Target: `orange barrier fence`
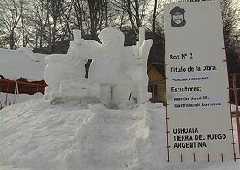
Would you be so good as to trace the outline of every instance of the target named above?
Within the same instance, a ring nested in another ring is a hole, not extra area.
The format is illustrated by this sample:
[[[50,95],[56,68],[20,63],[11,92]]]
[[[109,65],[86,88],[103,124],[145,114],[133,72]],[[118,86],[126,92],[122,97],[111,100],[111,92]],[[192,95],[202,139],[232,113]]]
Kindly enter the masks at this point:
[[[18,80],[0,79],[0,92],[14,94],[18,93],[19,94],[25,94],[34,95],[34,94],[39,92],[43,94],[44,94],[45,90],[45,88],[47,85],[45,81],[43,80],[39,81],[35,81],[19,80]]]

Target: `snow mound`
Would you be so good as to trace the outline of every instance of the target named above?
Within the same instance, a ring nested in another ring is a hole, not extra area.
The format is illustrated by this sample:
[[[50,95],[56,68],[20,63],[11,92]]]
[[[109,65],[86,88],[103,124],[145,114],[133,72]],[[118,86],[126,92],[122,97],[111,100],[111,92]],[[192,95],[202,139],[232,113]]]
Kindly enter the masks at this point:
[[[17,50],[0,49],[0,75],[2,75],[6,78],[11,79],[16,79],[21,77],[26,78],[30,80],[42,80],[43,78],[44,70],[45,66],[44,59],[44,55],[39,54],[35,54],[30,50],[32,49],[25,48],[21,48]]]
[[[130,110],[111,110],[106,108],[101,104],[82,105],[75,102],[71,102],[53,105],[47,100],[39,99],[7,107],[0,112],[0,121],[1,125],[0,132],[0,169],[13,170],[169,170],[180,169],[184,170],[197,169],[213,170],[220,169],[236,170],[240,167],[238,163],[226,162],[228,163],[211,163],[203,164],[199,163],[170,165],[166,162],[165,113],[165,108],[160,104],[153,104],[147,103]]]
[[[33,95],[23,94],[11,94],[1,93],[0,91],[0,103],[4,106],[6,106],[6,95],[8,99],[8,103],[14,104],[17,103],[22,103],[27,101],[30,100],[43,98],[43,95],[41,93],[37,93]]]

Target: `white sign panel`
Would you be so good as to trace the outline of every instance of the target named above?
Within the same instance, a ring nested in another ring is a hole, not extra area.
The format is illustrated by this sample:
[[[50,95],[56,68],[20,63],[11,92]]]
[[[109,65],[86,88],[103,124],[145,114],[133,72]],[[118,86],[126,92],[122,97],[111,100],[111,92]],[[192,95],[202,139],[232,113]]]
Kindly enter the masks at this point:
[[[211,1],[206,2],[200,2],[194,3],[186,2],[170,4],[166,7],[164,19],[165,27],[166,51],[165,61],[166,63],[166,73],[167,101],[168,105],[167,109],[168,135],[168,157],[170,162],[198,161],[229,160],[234,158],[233,150],[234,151],[232,135],[232,126],[229,105],[228,80],[227,69],[225,59],[225,55],[223,35],[223,29],[220,6],[219,2]]]

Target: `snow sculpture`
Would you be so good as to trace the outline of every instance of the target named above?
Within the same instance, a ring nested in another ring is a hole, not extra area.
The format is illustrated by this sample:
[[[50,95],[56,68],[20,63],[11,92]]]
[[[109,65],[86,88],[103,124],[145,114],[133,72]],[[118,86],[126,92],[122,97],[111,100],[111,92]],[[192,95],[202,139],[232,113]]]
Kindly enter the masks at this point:
[[[86,41],[81,38],[81,34],[78,30],[74,30],[74,41],[71,42],[67,55],[60,54],[56,54],[50,55],[46,57],[46,64],[45,70],[44,77],[48,85],[46,92],[45,98],[52,100],[69,100],[86,98],[92,96],[93,92],[95,96],[97,91],[92,88],[96,86],[93,86],[85,77],[85,65],[88,59],[96,53],[96,49],[101,45],[96,41],[90,40]]]
[[[109,27],[102,30],[99,35],[100,43],[93,40],[85,40],[81,39],[81,34],[79,30],[74,30],[74,41],[70,42],[70,47],[67,55],[51,55],[46,58],[45,79],[48,83],[48,87],[46,97],[53,101],[54,100],[67,100],[72,99],[87,103],[92,102],[100,102],[111,108],[117,108],[125,106],[132,102],[138,104],[146,102],[148,93],[147,90],[148,81],[147,70],[147,58],[152,44],[152,40],[145,40],[145,32],[143,28],[140,29],[139,41],[136,46],[124,47],[124,34],[117,29]],[[93,59],[89,69],[88,79],[86,76],[86,64],[89,59]]]
[[[126,57],[128,57],[126,49],[124,46],[124,34],[118,30],[114,28],[106,28],[100,32],[99,37],[100,41],[102,42],[101,47],[99,50],[98,55],[93,61],[92,65],[90,68],[89,76],[95,83],[99,83],[100,89],[100,98],[101,102],[108,106],[112,108],[117,107],[121,105],[125,105],[129,102],[129,98],[131,91],[131,77],[127,75],[129,64],[125,61]]]
[[[147,65],[148,55],[150,51],[153,41],[151,40],[145,40],[145,32],[144,28],[139,28],[139,33],[140,31],[139,37],[139,41],[137,44],[136,48],[137,54],[135,54],[136,56],[136,63],[132,74],[134,82],[134,87],[135,87],[133,91],[134,95],[137,99],[138,104],[139,103],[143,103],[147,101],[148,99],[148,84]]]

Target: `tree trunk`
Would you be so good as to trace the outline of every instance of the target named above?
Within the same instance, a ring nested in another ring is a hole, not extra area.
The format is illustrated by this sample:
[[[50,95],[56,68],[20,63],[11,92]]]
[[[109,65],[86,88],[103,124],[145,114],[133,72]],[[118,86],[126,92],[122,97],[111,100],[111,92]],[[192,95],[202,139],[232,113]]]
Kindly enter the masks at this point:
[[[38,46],[38,37],[39,39],[38,34],[38,30],[36,28],[35,37],[35,48],[39,47]]]
[[[155,32],[156,30],[156,18],[157,4],[158,0],[155,0],[154,7],[153,15],[152,24],[152,31]]]
[[[105,6],[104,10],[105,8],[105,27],[108,27],[108,1],[106,0],[105,1],[104,6]]]
[[[98,20],[97,13],[100,11],[99,6],[101,0],[88,0],[88,4],[90,16],[90,32],[93,39],[97,39],[97,26]]]
[[[10,33],[9,42],[10,49],[15,49],[15,31],[13,28]]]
[[[49,12],[50,4],[50,0],[48,0],[47,3],[47,19],[46,17],[48,32],[48,48],[51,49],[52,45],[52,32],[50,20],[50,10]]]
[[[136,33],[137,33],[137,29],[134,22],[133,18],[133,14],[131,8],[131,0],[126,0],[127,10],[130,22],[131,22],[132,28],[135,32]]]
[[[136,12],[135,16],[136,20],[136,24],[138,28],[142,26],[139,13],[139,1],[138,0],[134,0],[135,4],[135,14]]]
[[[52,35],[52,45],[51,43],[52,47],[51,45],[51,50],[54,51],[56,46],[56,32],[57,20],[55,17],[53,20],[54,24],[53,22]]]
[[[26,47],[25,36],[24,25],[23,10],[23,4],[21,0],[20,2],[20,9],[21,23],[22,38],[22,43],[23,47]]]
[[[74,6],[75,13],[77,21],[78,27],[81,31],[82,35],[83,33],[83,18],[82,5],[79,0],[76,0]]]

